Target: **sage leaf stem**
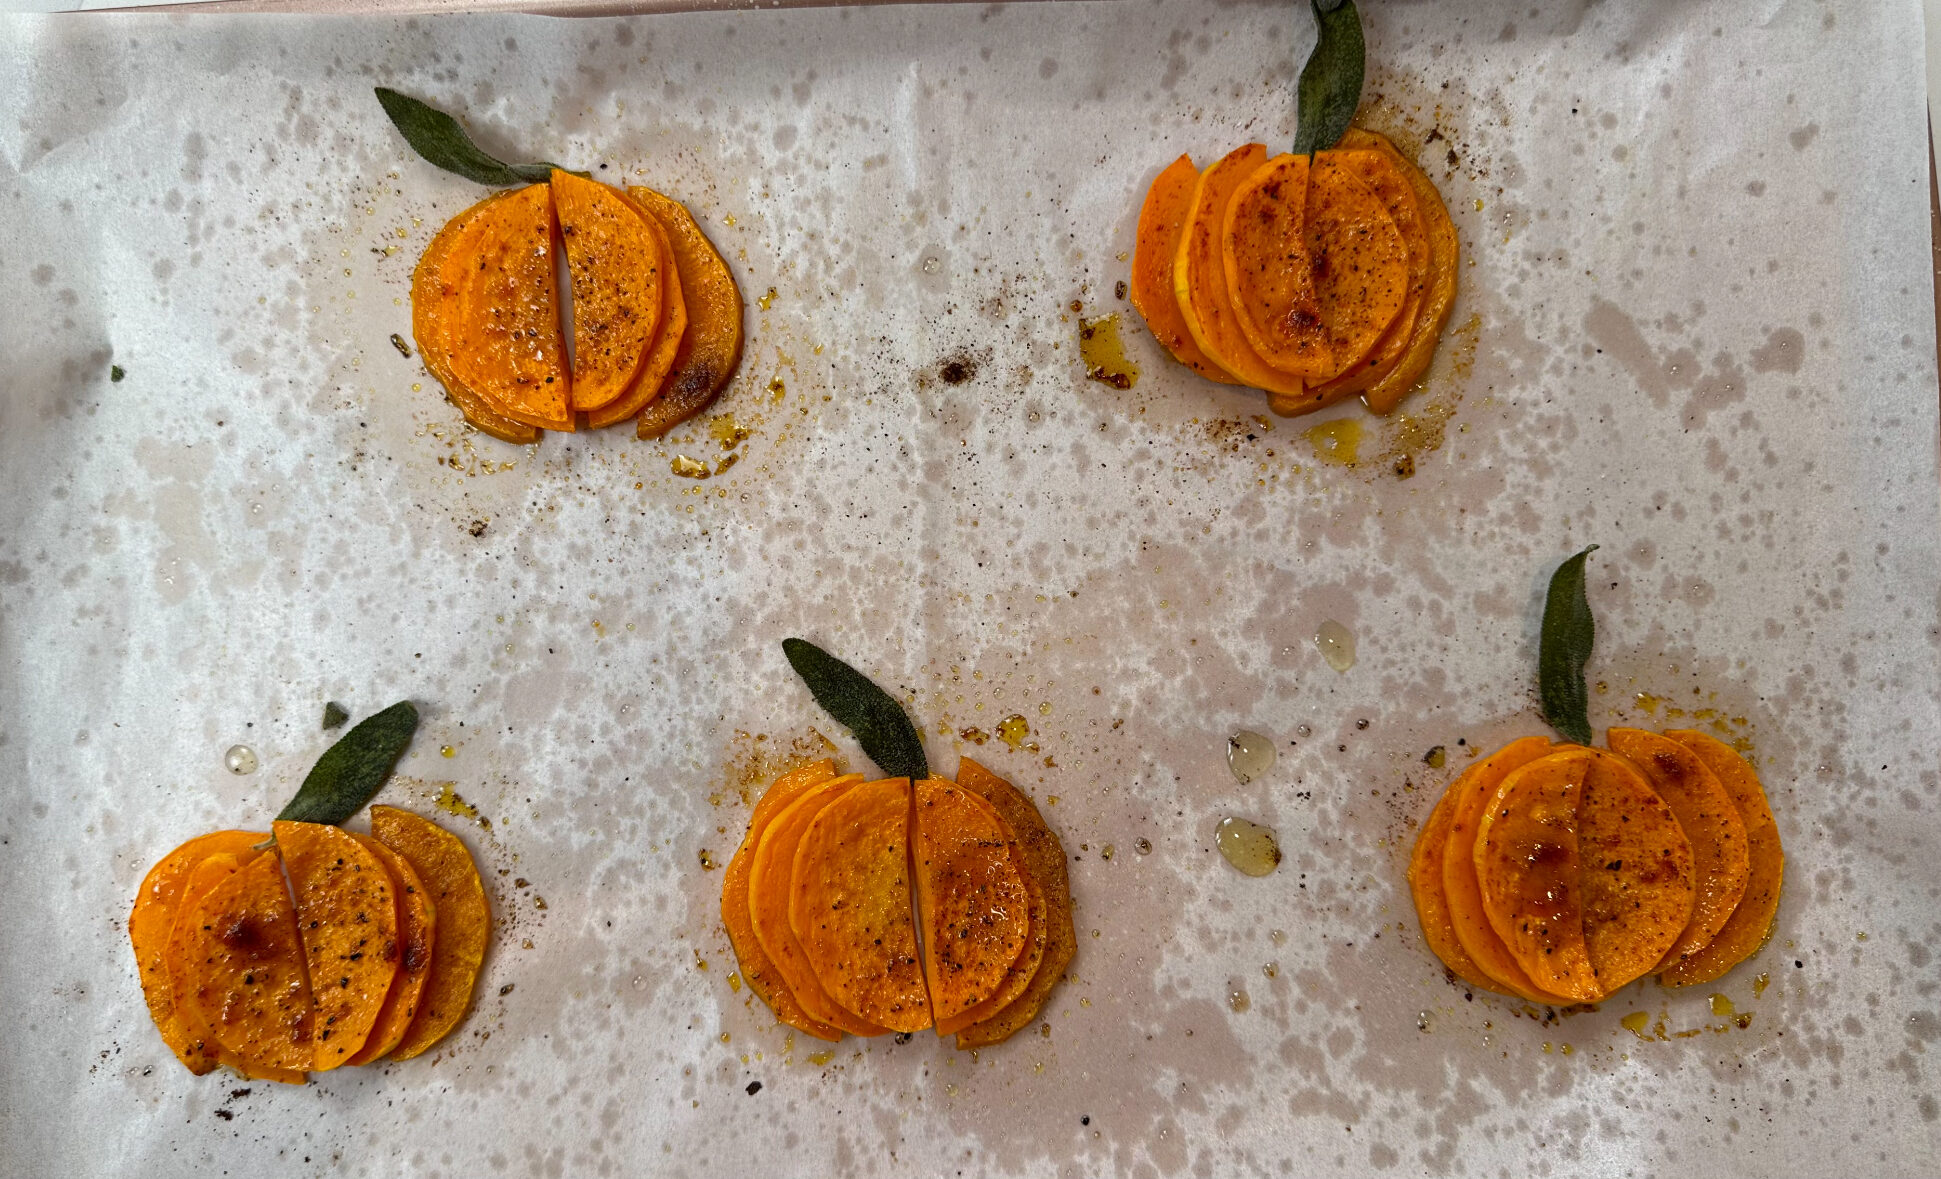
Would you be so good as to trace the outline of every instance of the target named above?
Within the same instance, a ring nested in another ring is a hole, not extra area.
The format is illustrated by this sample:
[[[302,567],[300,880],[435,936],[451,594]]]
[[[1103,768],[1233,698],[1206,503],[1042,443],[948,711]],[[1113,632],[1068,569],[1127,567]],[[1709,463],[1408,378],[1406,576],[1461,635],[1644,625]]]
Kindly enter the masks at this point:
[[[489,187],[507,187],[546,182],[557,165],[549,163],[506,164],[478,148],[454,117],[421,101],[385,87],[375,87],[376,97],[393,123],[411,147],[430,164]]]
[[[1294,154],[1310,154],[1334,147],[1348,128],[1359,106],[1365,71],[1365,41],[1354,0],[1310,0],[1318,30],[1317,42],[1299,78],[1296,135],[1293,148]]]
[[[1569,740],[1586,746],[1594,739],[1588,717],[1588,699],[1584,671],[1594,646],[1595,625],[1586,594],[1586,561],[1597,546],[1592,544],[1564,561],[1552,575],[1548,587],[1540,633],[1539,658],[1539,695],[1544,719]]]
[[[790,638],[783,641],[784,655],[822,708],[854,734],[864,751],[886,775],[917,780],[928,776],[928,768],[919,733],[900,704],[855,668],[805,640]]]

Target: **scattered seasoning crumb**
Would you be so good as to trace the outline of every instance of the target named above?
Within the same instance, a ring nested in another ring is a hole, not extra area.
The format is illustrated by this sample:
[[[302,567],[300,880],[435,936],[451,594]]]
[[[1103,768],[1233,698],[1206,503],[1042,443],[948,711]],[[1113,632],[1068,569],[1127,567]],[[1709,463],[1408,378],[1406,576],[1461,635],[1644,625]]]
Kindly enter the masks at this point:
[[[703,870],[710,871],[714,870],[718,866],[710,850],[705,848],[699,850],[699,861]]]
[[[347,710],[338,702],[330,701],[324,707],[322,719],[322,729],[331,730],[342,727],[348,720]]]
[[[390,342],[404,358],[409,359],[413,354],[407,343],[399,333],[391,333]]]
[[[748,1095],[752,1096],[758,1093],[763,1087],[761,1081],[754,1081],[749,1083],[745,1090]]]
[[[485,519],[475,519],[470,524],[468,530],[473,537],[481,537],[487,531],[488,523]]]
[[[503,997],[512,993],[515,987],[514,983],[508,983],[499,988],[499,995]]]
[[[1446,763],[1446,750],[1444,745],[1437,745],[1427,752],[1422,759],[1425,764],[1433,768],[1442,768]]]
[[[125,379],[126,373],[125,369],[121,366],[117,365],[112,365],[110,371],[110,379],[112,383],[119,383]]]
[[[235,1117],[233,1112],[227,1109],[218,1109],[214,1111],[216,1116],[226,1121],[231,1120]]]
[[[1080,1120],[1081,1126],[1089,1126],[1091,1121],[1089,1115],[1082,1115]]]

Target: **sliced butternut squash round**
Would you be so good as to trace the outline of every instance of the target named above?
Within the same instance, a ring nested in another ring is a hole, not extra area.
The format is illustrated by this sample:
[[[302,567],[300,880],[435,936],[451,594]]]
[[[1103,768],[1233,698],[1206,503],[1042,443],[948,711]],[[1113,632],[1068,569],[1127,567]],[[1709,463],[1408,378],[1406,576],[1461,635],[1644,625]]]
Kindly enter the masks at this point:
[[[1483,811],[1507,774],[1551,752],[1550,742],[1541,736],[1518,740],[1471,765],[1450,789],[1456,793],[1443,859],[1444,890],[1454,931],[1462,948],[1495,985],[1492,989],[1540,1003],[1570,1003],[1570,998],[1541,990],[1517,962],[1496,931],[1484,907],[1473,853]]]
[[[571,409],[584,413],[601,409],[634,385],[661,324],[666,273],[672,262],[640,210],[620,192],[604,184],[555,169],[551,174],[552,201],[566,255],[572,302],[572,350]]]
[[[1694,896],[1691,846],[1674,814],[1629,760],[1602,750],[1594,750],[1576,817],[1584,936],[1593,969],[1607,995],[1653,970],[1689,922]]]
[[[1689,749],[1715,777],[1731,799],[1745,827],[1748,858],[1748,878],[1741,900],[1708,944],[1665,969],[1660,977],[1666,985],[1681,986],[1713,981],[1758,950],[1769,937],[1775,921],[1783,877],[1784,857],[1776,822],[1754,768],[1732,748],[1708,734],[1693,730],[1671,730],[1664,735]]]
[[[391,988],[399,958],[397,893],[384,862],[341,828],[321,824],[281,821],[271,824],[292,892],[315,1004],[315,1071],[326,1071],[344,1064],[362,1047]]]
[[[1329,402],[1370,389],[1396,368],[1406,351],[1422,307],[1428,284],[1430,247],[1415,188],[1396,163],[1391,152],[1383,152],[1369,142],[1374,137],[1351,129],[1339,149],[1329,154],[1349,170],[1381,200],[1400,233],[1407,253],[1408,286],[1401,308],[1369,353],[1319,388]]]
[[[1482,906],[1494,930],[1520,968],[1540,990],[1584,1004],[1603,997],[1584,939],[1577,818],[1584,777],[1593,759],[1590,750],[1572,746],[1545,755],[1507,774],[1482,810],[1473,851]]]
[[[858,784],[861,776],[850,775],[812,785],[781,810],[772,821],[754,850],[748,885],[750,919],[760,948],[780,973],[788,989],[812,1019],[851,1034],[865,1036],[881,1034],[889,1030],[846,1009],[829,995],[808,959],[790,921],[791,891],[796,855],[807,828],[824,807]]]
[[[1029,899],[1014,858],[1009,829],[983,797],[944,779],[929,778],[916,785],[915,892],[923,939],[924,977],[929,989],[930,1005],[939,1022],[952,1020],[996,993],[1010,969],[1026,951],[1029,929]]]
[[[1234,378],[1211,360],[1195,342],[1180,309],[1174,286],[1174,264],[1201,173],[1184,153],[1158,174],[1149,187],[1138,219],[1129,294],[1133,306],[1139,311],[1152,334],[1176,359],[1206,379],[1225,384],[1236,384]]]
[[[1460,256],[1459,240],[1439,190],[1421,168],[1401,154],[1387,138],[1374,133],[1351,131],[1357,146],[1370,146],[1384,153],[1410,184],[1417,197],[1417,208],[1428,243],[1428,259],[1424,292],[1402,355],[1395,365],[1363,394],[1370,411],[1383,415],[1393,410],[1427,370],[1448,319],[1457,293]]]
[[[556,291],[553,208],[548,184],[533,184],[478,208],[473,231],[441,271],[441,281],[448,282],[458,303],[448,325],[448,364],[461,383],[478,394],[496,414],[540,428],[571,431],[575,424]]]
[[[1298,398],[1306,386],[1301,376],[1275,369],[1250,346],[1236,318],[1222,254],[1222,239],[1227,209],[1235,191],[1266,162],[1265,148],[1258,143],[1238,148],[1207,168],[1199,178],[1174,260],[1173,277],[1176,301],[1196,346],[1214,363],[1245,385]]]
[[[858,1018],[895,1032],[912,1032],[932,1026],[932,1019],[910,906],[910,845],[911,783],[906,778],[895,778],[861,784],[844,791],[817,812],[804,831],[794,857],[789,886],[789,921],[811,970],[831,999]]]
[[[1382,199],[1360,179],[1347,159],[1354,154],[1331,151],[1316,154],[1310,171],[1304,224],[1314,292],[1327,335],[1329,363],[1320,380],[1332,380],[1367,356],[1400,313],[1410,285],[1407,250],[1402,235]]]
[[[476,864],[462,840],[440,826],[407,810],[376,804],[371,809],[371,836],[407,860],[425,887],[437,912],[437,926],[427,978],[416,1012],[388,1058],[402,1060],[419,1055],[443,1039],[466,1015],[489,940],[492,918]]]
[[[381,1058],[397,1046],[415,1016],[429,978],[436,937],[436,909],[429,892],[409,861],[373,837],[353,833],[351,837],[381,862],[392,879],[397,898],[398,918],[396,974],[363,1046],[346,1063],[357,1066]]]
[[[709,406],[731,379],[742,355],[744,303],[729,267],[684,205],[648,187],[632,186],[627,195],[662,227],[673,254],[682,308],[687,321],[669,370],[658,386],[658,392],[638,412],[637,433],[640,438],[656,438]]]
[[[1064,847],[1028,795],[970,758],[962,758],[956,784],[983,797],[995,809],[1013,835],[1022,873],[1044,898],[1045,914],[1042,930],[1043,951],[1028,949],[1026,959],[1012,969],[1028,971],[1029,979],[1016,998],[986,1015],[976,1008],[965,1014],[977,1016],[977,1020],[956,1033],[955,1044],[960,1050],[996,1045],[1036,1021],[1055,986],[1062,980],[1075,955],[1077,942],[1072,915],[1072,902]],[[1039,941],[1039,927],[1033,910],[1032,939]],[[1035,965],[1028,960],[1035,953]]]
[[[165,951],[183,900],[184,889],[194,869],[208,857],[224,853],[237,857],[254,857],[253,847],[267,838],[265,833],[228,830],[210,833],[191,839],[157,862],[143,879],[127,924],[147,1007],[165,1043],[190,1072],[201,1076],[219,1065],[210,1044],[193,1035],[176,1003]]]
[[[1236,185],[1222,218],[1221,260],[1234,320],[1247,344],[1267,365],[1310,381],[1326,378],[1332,372],[1331,342],[1321,318],[1308,226],[1311,156],[1284,154],[1267,161]]]
[[[1442,795],[1416,841],[1407,875],[1424,938],[1432,950],[1455,976],[1474,987],[1496,991],[1497,985],[1466,952],[1457,938],[1443,882],[1443,861],[1458,794],[1453,784]]]
[[[821,1040],[840,1040],[841,1030],[809,1016],[759,942],[750,915],[748,880],[756,848],[776,815],[809,788],[837,778],[832,760],[821,759],[783,775],[765,792],[753,811],[746,836],[725,869],[721,901],[722,917],[744,981],[781,1021]],[[850,782],[861,781],[858,774]]]
[[[250,1076],[262,1073],[279,1080],[313,1067],[313,1004],[294,905],[276,855],[256,855],[237,870],[226,871],[200,896],[185,906],[179,918],[172,977],[177,997],[191,1024],[203,1029],[234,1057],[239,1068]],[[204,862],[210,863],[234,856],[219,855]]]
[[[677,268],[669,266],[664,273],[662,294],[665,310],[660,330],[635,382],[622,397],[588,416],[589,426],[602,427],[633,417],[657,398],[666,381],[688,331],[689,318]],[[640,214],[665,254],[671,255],[672,246],[664,227],[657,218],[641,209]]]
[[[473,279],[476,262],[473,251],[483,231],[483,210],[510,193],[496,193],[450,220],[431,241],[414,272],[412,291],[413,335],[423,362],[467,420],[483,432],[520,445],[538,441],[539,428],[507,417],[495,410],[480,393],[461,379],[452,364],[470,333],[463,321],[463,290]]]
[[[1662,970],[1694,956],[1715,938],[1743,897],[1750,874],[1746,826],[1730,796],[1709,769],[1689,748],[1667,737],[1637,729],[1615,728],[1608,731],[1607,742],[1614,752],[1633,761],[1672,810],[1692,846],[1695,896],[1691,920],[1658,966]]]

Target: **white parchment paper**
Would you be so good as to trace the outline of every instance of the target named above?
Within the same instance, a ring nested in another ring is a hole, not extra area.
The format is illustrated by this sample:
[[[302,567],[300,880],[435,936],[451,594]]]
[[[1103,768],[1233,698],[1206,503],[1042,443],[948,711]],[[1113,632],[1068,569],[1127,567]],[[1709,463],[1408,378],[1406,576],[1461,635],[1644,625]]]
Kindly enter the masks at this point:
[[[1312,26],[1298,5],[1131,3],[792,11],[615,20],[11,18],[0,32],[0,812],[0,1172],[22,1175],[1453,1174],[1933,1174],[1941,1162],[1936,1066],[1941,817],[1935,347],[1927,243],[1920,10],[1903,5],[1375,3],[1367,116],[1432,167],[1464,240],[1463,293],[1429,385],[1338,466],[1255,396],[1190,379],[1126,316],[1139,382],[1126,393],[1083,379],[1078,320],[1117,310],[1143,188],[1170,158],[1292,138],[1291,85]],[[740,988],[717,913],[718,870],[749,815],[744,789],[820,730],[861,766],[779,657],[788,634],[819,640],[906,695],[941,769],[970,752],[1034,792],[1071,850],[1080,954],[1037,1031],[972,1058],[937,1043],[792,1039]],[[1594,723],[1716,724],[1755,751],[1790,855],[1777,934],[1755,960],[1695,995],[1635,985],[1592,1012],[1547,1019],[1450,985],[1420,942],[1402,875],[1416,826],[1474,749],[1542,730],[1530,692],[1540,588],[1555,561],[1592,542]],[[266,823],[323,748],[326,699],[363,714],[408,695],[428,717],[387,798],[425,811],[449,783],[492,824],[455,817],[489,875],[500,926],[470,1020],[438,1054],[289,1088],[184,1073],[148,1024],[123,926],[140,875],[193,833]],[[568,161],[687,200],[750,296],[745,366],[718,409],[750,432],[733,469],[702,482],[672,477],[674,457],[721,458],[706,421],[649,444],[621,429],[516,448],[470,433],[389,335],[408,332],[408,274],[432,232],[480,193],[409,156],[370,96],[381,83],[460,109],[490,149]],[[1264,880],[1237,875],[1211,847],[1227,814],[1275,826],[1287,861]],[[1276,739],[1275,769],[1244,786],[1224,766],[1225,737],[1244,725]],[[1337,674],[1310,640],[1328,618],[1356,634],[1359,662]],[[978,738],[1022,715],[1035,751]],[[260,753],[253,776],[224,769],[233,743]]]

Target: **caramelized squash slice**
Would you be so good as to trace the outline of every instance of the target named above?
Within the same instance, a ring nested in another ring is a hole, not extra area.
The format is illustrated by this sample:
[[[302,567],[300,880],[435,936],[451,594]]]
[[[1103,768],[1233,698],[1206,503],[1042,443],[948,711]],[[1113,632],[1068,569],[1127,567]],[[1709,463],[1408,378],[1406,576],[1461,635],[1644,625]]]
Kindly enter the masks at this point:
[[[1029,939],[1029,898],[1014,858],[1011,830],[982,796],[946,780],[931,777],[916,785],[915,893],[923,937],[923,975],[929,987],[931,1009],[939,1023],[953,1020],[996,993],[1013,965],[1025,954]]]
[[[620,192],[604,184],[555,169],[551,174],[552,201],[566,255],[572,300],[573,347],[572,352],[571,409],[581,412],[598,411],[634,385],[661,326],[665,272],[672,269],[660,235],[654,233],[641,211]]]
[[[1449,789],[1456,794],[1443,859],[1444,890],[1453,929],[1464,950],[1493,984],[1492,989],[1540,1003],[1570,1003],[1568,998],[1543,991],[1528,977],[1497,933],[1484,908],[1474,853],[1477,833],[1485,809],[1508,773],[1553,751],[1547,738],[1531,737],[1515,741],[1470,766]]]
[[[1235,322],[1248,346],[1268,365],[1310,381],[1325,379],[1335,366],[1316,288],[1312,237],[1309,233],[1311,156],[1285,154],[1264,162],[1235,187],[1222,217],[1221,260]]]
[[[627,188],[628,196],[662,227],[673,254],[681,303],[687,322],[666,376],[657,385],[658,391],[638,414],[637,433],[640,438],[656,438],[708,407],[732,378],[742,353],[744,303],[728,265],[701,230],[691,213],[680,203],[652,189],[636,186]]]
[[[739,964],[740,974],[752,992],[773,1011],[779,1020],[821,1040],[838,1041],[843,1033],[836,1027],[810,1017],[760,944],[752,923],[748,883],[755,851],[776,815],[806,790],[836,778],[834,763],[824,758],[783,775],[764,794],[753,811],[746,836],[724,872],[721,906],[722,918]]]
[[[1296,399],[1304,393],[1305,383],[1299,375],[1275,369],[1250,346],[1236,317],[1222,253],[1226,213],[1235,191],[1266,162],[1265,148],[1258,144],[1249,144],[1235,150],[1206,169],[1199,178],[1174,260],[1173,277],[1176,302],[1195,344],[1213,362],[1244,384]]]
[[[1748,856],[1748,881],[1738,905],[1708,944],[1662,972],[1660,981],[1677,987],[1715,980],[1759,949],[1769,937],[1776,917],[1784,869],[1784,857],[1776,822],[1764,791],[1753,768],[1729,746],[1704,733],[1692,730],[1674,730],[1664,734],[1693,752],[1728,793],[1745,827]]]
[[[537,183],[477,207],[467,234],[452,246],[447,263],[439,267],[436,284],[426,283],[426,293],[436,301],[455,300],[449,309],[438,309],[433,318],[444,328],[440,336],[419,343],[429,353],[435,346],[460,382],[500,416],[544,429],[571,431],[575,425],[556,291],[553,206],[548,185]]]
[[[1537,759],[1507,774],[1482,810],[1473,852],[1482,905],[1491,925],[1517,964],[1540,990],[1584,1004],[1603,997],[1584,940],[1577,819],[1584,778],[1593,758],[1589,750],[1571,745]]]
[[[376,804],[371,809],[371,836],[407,860],[427,891],[438,916],[428,975],[416,1012],[388,1058],[402,1061],[421,1054],[445,1037],[466,1015],[489,940],[492,920],[483,885],[470,852],[456,835],[412,812]]]
[[[398,917],[396,974],[363,1046],[346,1063],[360,1066],[387,1055],[402,1039],[420,1005],[429,977],[436,936],[436,909],[429,892],[408,860],[371,836],[352,833],[352,838],[380,861],[392,879],[397,898]]]
[[[910,850],[911,784],[905,777],[859,784],[840,793],[811,818],[795,852],[789,887],[789,924],[815,977],[829,997],[850,1014],[893,1032],[915,1032],[933,1024],[910,906]]]
[[[1670,808],[1690,842],[1693,855],[1694,905],[1689,923],[1658,965],[1661,970],[1681,963],[1705,948],[1723,927],[1744,896],[1750,873],[1746,826],[1730,796],[1702,760],[1687,747],[1667,737],[1637,729],[1612,728],[1606,738],[1612,751],[1633,761]]]
[[[195,867],[213,855],[225,854],[245,860],[254,856],[253,846],[267,839],[266,834],[233,830],[210,833],[191,839],[157,862],[142,881],[127,925],[147,1006],[158,1031],[175,1056],[195,1075],[204,1075],[220,1063],[212,1052],[213,1045],[192,1034],[175,1001],[165,953],[189,879]]]
[[[1405,241],[1382,198],[1360,179],[1352,163],[1357,153],[1331,151],[1316,154],[1310,171],[1304,227],[1315,295],[1327,337],[1329,364],[1318,380],[1331,380],[1366,357],[1401,312],[1411,283]]]
[[[535,443],[541,434],[537,427],[504,416],[479,392],[460,377],[453,364],[471,331],[463,320],[465,288],[475,279],[476,262],[473,253],[483,232],[485,210],[511,193],[496,193],[450,220],[431,241],[414,272],[412,291],[413,334],[423,362],[467,420],[483,432],[515,444]]]
[[[1591,750],[1594,759],[1586,775],[1577,818],[1584,939],[1601,987],[1608,994],[1653,970],[1688,923],[1694,903],[1691,846],[1672,811],[1628,760],[1603,750]]]
[[[1425,290],[1402,355],[1393,368],[1364,393],[1364,401],[1372,412],[1385,415],[1395,408],[1428,368],[1453,307],[1457,291],[1460,254],[1459,240],[1441,195],[1424,171],[1401,154],[1385,136],[1352,128],[1343,138],[1342,147],[1372,148],[1385,154],[1413,188],[1429,249]]]
[[[970,758],[962,758],[956,784],[983,797],[1004,821],[1014,838],[1021,872],[1043,897],[1046,911],[1041,934],[1034,909],[1031,938],[1034,944],[1042,938],[1042,952],[1028,946],[1026,957],[1011,970],[1028,972],[1028,980],[1016,998],[986,1016],[977,1007],[965,1014],[978,1015],[977,1021],[956,1033],[956,1048],[969,1049],[998,1044],[1035,1021],[1074,958],[1077,943],[1072,915],[1072,902],[1064,847],[1027,795]]]
[[[271,824],[295,900],[296,914],[315,1005],[313,1070],[324,1071],[343,1065],[363,1046],[390,990],[399,959],[397,898],[394,884],[382,861],[341,828],[322,824],[280,821]]]
[[[1327,402],[1370,389],[1395,369],[1409,346],[1427,289],[1431,248],[1414,187],[1396,163],[1392,152],[1365,147],[1328,153],[1339,164],[1349,170],[1380,200],[1402,237],[1407,256],[1408,284],[1400,310],[1368,354],[1319,387]],[[1342,148],[1350,147],[1345,137]]]
[[[244,1074],[278,1080],[299,1079],[314,1059],[313,1003],[294,906],[277,855],[256,855],[236,871],[218,870],[219,878],[198,897],[185,903],[171,947],[171,977],[177,1000],[191,1026],[208,1034],[227,1051]],[[212,865],[234,857],[224,853],[204,861]]]
[[[1138,219],[1129,293],[1131,302],[1140,313],[1151,333],[1176,359],[1206,379],[1225,384],[1236,384],[1234,378],[1210,359],[1194,340],[1179,307],[1174,284],[1174,264],[1200,175],[1188,155],[1183,154],[1158,174],[1148,190]]]
[[[663,319],[660,330],[637,378],[622,397],[588,415],[588,425],[595,427],[604,427],[635,416],[659,396],[688,330],[689,317],[677,267],[670,266],[663,269],[662,280]],[[635,206],[665,256],[672,256],[672,246],[664,227],[657,218]]]

